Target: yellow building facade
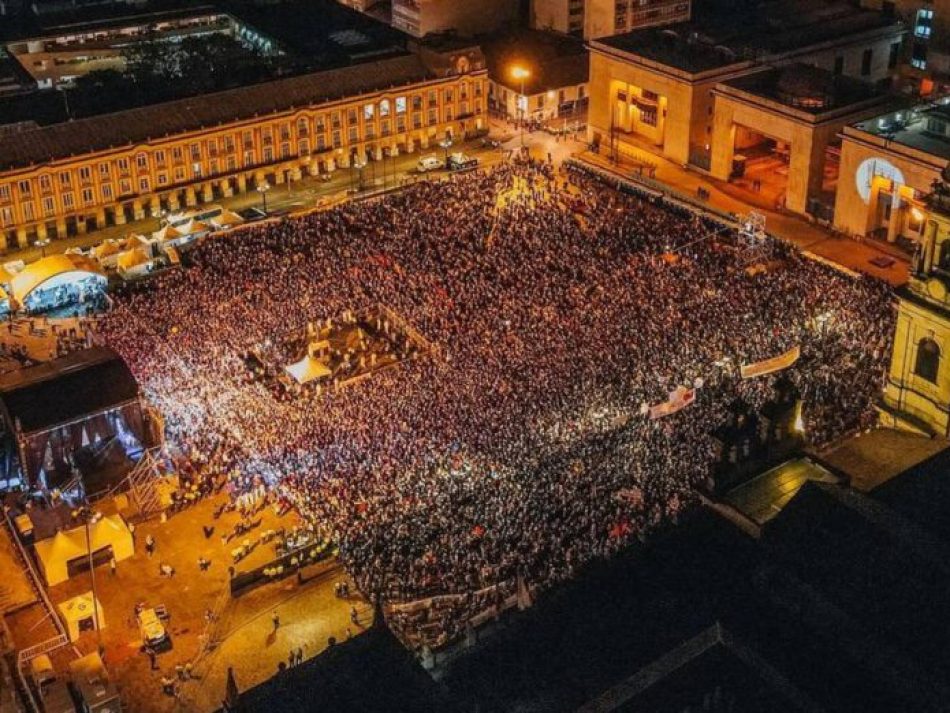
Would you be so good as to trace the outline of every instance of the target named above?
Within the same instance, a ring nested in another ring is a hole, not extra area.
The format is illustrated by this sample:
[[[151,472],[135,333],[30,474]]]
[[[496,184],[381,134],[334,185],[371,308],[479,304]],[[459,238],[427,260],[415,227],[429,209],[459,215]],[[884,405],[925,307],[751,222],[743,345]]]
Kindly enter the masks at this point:
[[[410,55],[297,77],[0,136],[0,232],[8,248],[28,246],[32,240],[58,238],[213,201],[268,184],[280,184],[350,166],[354,162],[374,161],[431,147],[447,137],[458,139],[486,130],[487,69],[478,47],[439,53],[420,49]]]
[[[943,436],[950,435],[950,286],[950,186],[947,182],[950,172],[945,172],[944,179],[935,183],[933,190],[926,200],[921,239],[908,284],[898,290],[899,306],[893,352],[881,410],[883,421],[889,425],[909,428],[931,434]]]

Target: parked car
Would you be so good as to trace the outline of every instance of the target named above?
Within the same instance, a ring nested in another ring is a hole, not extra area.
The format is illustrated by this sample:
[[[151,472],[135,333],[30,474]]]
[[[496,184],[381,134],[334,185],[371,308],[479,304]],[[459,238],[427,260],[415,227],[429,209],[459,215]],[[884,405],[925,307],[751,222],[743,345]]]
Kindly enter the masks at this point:
[[[455,171],[474,168],[478,165],[479,161],[477,158],[467,156],[463,153],[459,152],[450,155],[448,159],[448,166],[449,170]]]
[[[138,614],[138,620],[140,632],[143,640],[144,645],[158,650],[169,643],[169,638],[166,629],[155,608],[147,608],[141,610]]]
[[[431,155],[420,158],[417,164],[417,168],[420,173],[424,173],[442,168],[442,163],[435,155]]]

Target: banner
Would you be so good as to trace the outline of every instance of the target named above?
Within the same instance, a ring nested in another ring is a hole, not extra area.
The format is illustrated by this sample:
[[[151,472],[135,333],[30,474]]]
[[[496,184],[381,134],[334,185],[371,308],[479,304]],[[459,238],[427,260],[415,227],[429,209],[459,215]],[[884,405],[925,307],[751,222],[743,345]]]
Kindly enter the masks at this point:
[[[784,353],[775,357],[749,364],[744,364],[740,366],[740,374],[743,379],[753,378],[783,370],[793,365],[800,358],[800,347],[796,346]]]
[[[649,408],[649,415],[651,419],[655,420],[675,413],[689,405],[695,400],[696,390],[687,388],[683,386],[680,386],[669,394],[668,400]]]

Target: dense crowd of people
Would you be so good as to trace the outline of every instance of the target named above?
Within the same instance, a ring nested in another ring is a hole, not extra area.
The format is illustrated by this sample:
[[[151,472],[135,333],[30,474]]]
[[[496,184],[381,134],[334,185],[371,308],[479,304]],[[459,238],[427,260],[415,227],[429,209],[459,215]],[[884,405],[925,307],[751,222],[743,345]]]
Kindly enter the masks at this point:
[[[708,485],[715,449],[711,435],[738,397],[758,408],[771,398],[776,375],[742,380],[737,365],[775,356],[799,344],[803,357],[788,372],[804,397],[804,426],[811,441],[824,442],[870,423],[888,349],[894,316],[888,287],[870,279],[852,279],[772,241],[753,268],[734,233],[691,213],[617,191],[581,173],[527,161],[409,187],[400,193],[210,239],[190,254],[187,266],[122,295],[98,326],[99,338],[118,348],[165,419],[169,441],[193,463],[192,472],[226,478],[235,495],[265,487],[296,508],[316,537],[337,542],[340,557],[365,595],[391,601],[473,592],[518,580],[537,590],[564,579],[587,561],[609,555],[694,503],[696,486]],[[412,360],[350,388],[278,399],[249,374],[241,356],[279,336],[375,303],[388,306],[439,348],[428,358]],[[651,420],[643,412],[678,386],[700,384],[694,404],[669,417]],[[449,637],[465,625],[457,617],[443,623]]]

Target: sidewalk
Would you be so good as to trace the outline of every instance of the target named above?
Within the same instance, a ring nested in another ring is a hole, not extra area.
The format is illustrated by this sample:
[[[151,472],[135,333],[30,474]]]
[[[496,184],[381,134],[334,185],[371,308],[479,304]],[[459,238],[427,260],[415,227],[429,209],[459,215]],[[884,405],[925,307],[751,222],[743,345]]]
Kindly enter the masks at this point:
[[[713,208],[741,216],[753,210],[766,216],[766,231],[795,244],[800,248],[853,270],[884,279],[893,286],[903,285],[908,280],[909,258],[898,247],[870,241],[860,242],[849,238],[839,237],[800,216],[750,205],[727,192],[722,182],[699,173],[678,166],[663,158],[644,151],[641,159],[656,165],[655,180],[696,200],[700,187],[709,193],[703,203]],[[615,164],[602,156],[585,150],[576,154],[577,158],[624,177],[635,174],[635,157],[620,156],[619,164]],[[893,264],[887,267],[879,267],[870,261],[884,257],[893,259]]]

